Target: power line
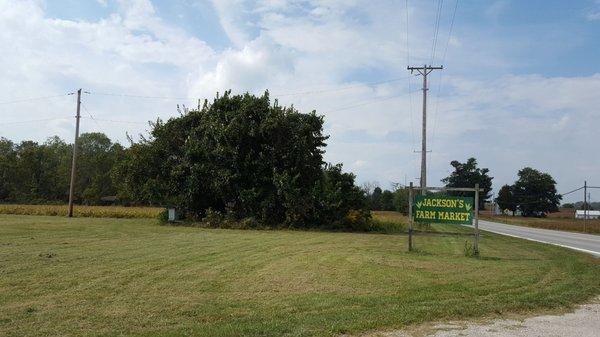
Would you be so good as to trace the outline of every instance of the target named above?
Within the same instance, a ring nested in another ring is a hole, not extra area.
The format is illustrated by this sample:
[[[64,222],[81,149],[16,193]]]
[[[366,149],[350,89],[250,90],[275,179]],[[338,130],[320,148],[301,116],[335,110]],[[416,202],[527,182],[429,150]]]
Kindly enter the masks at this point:
[[[416,149],[415,148],[415,136],[414,132],[413,109],[412,86],[412,78],[410,75],[408,78],[409,106],[410,123],[412,150]],[[410,56],[409,33],[409,9],[408,0],[405,1],[406,21],[406,48],[407,66],[411,65],[410,60]],[[412,165],[413,172],[416,172],[416,166],[415,162],[411,159],[410,161]]]
[[[130,94],[110,93],[94,92],[90,92],[90,94],[95,95],[109,96],[124,97],[136,98],[145,99],[155,99],[176,100],[189,100],[196,99],[198,98],[188,97],[183,97],[161,96],[152,96],[144,95]]]
[[[584,188],[585,187],[582,187],[578,188],[574,190],[564,193],[560,193],[560,195],[564,196],[578,191]]]
[[[0,105],[11,104],[23,102],[27,102],[31,101],[47,99],[54,98],[63,97],[71,94],[60,94],[62,95],[58,95],[44,96],[38,97],[24,98],[10,101],[0,102]]]
[[[404,80],[412,76],[404,76],[406,77],[395,78],[386,80],[371,82],[361,83],[363,84],[352,85],[336,88],[319,90],[315,90],[295,92],[274,94],[274,96],[280,97],[300,95],[317,94],[321,93],[341,91],[356,88],[367,86],[374,85],[389,83]]]
[[[39,122],[68,119],[72,118],[72,116],[67,116],[65,117],[57,117],[53,118],[37,119],[32,120],[16,121],[10,122],[0,123],[0,125],[7,125],[22,124]]]
[[[327,110],[323,113],[328,113],[335,112],[339,111],[367,105],[395,98],[402,96],[402,94],[397,94],[393,95],[380,98],[377,98],[366,101],[356,104],[330,110]]]
[[[432,40],[431,59],[430,64],[433,64],[435,57],[438,36],[439,30],[439,25],[441,17],[442,10],[443,4],[443,0],[439,0],[438,2],[438,6],[436,16],[436,20],[434,28],[434,35]]]
[[[459,0],[456,0],[452,15],[451,20],[448,37],[443,54],[442,58],[442,62],[445,60],[448,48],[452,33],[455,20],[455,18],[458,6]]]
[[[147,124],[147,122],[126,121],[120,120],[102,119],[90,117],[94,120],[97,121],[110,122],[114,123],[133,124]],[[80,118],[89,118],[84,116],[83,116]]]
[[[325,109],[323,113],[328,113],[346,110],[362,106],[364,106],[396,98],[401,96],[404,94],[395,94],[388,96],[380,97],[371,99],[354,104],[332,109],[329,110]],[[117,120],[96,118],[90,115],[89,117],[82,116],[81,118],[90,118],[96,121],[129,124],[147,124],[148,122],[127,121],[121,120]],[[83,108],[87,111],[85,107]]]
[[[106,132],[103,128],[93,116],[86,106],[82,101],[81,104],[84,109],[89,116],[94,122],[98,127],[100,131],[101,131],[106,134]]]
[[[392,78],[390,79],[351,85],[340,87],[327,89],[311,90],[292,92],[275,93],[274,96],[280,97],[291,96],[315,94],[348,90],[350,89],[373,85],[389,83],[400,81],[410,77],[411,76],[404,76],[406,77]],[[113,93],[93,92],[90,94],[98,95],[122,97],[138,98],[143,99],[154,99],[177,100],[186,100],[199,99],[194,97],[184,97],[162,96],[157,96],[134,94],[122,93]]]
[[[431,148],[433,149],[435,144],[438,118],[439,102],[439,98],[441,90],[443,79],[443,74],[444,73],[440,72],[436,94],[434,116],[434,121],[432,136],[432,144]],[[444,64],[446,57],[454,25],[456,13],[457,11],[459,0],[456,0],[455,4],[451,18],[450,28],[449,29],[448,36],[442,57],[441,64]]]

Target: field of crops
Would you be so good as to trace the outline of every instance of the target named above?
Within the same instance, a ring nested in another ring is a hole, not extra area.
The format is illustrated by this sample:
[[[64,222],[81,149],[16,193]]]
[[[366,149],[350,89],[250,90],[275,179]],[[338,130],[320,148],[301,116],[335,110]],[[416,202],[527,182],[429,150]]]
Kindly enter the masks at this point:
[[[81,217],[116,218],[158,218],[164,208],[154,207],[135,207],[113,206],[80,206],[78,205],[74,207],[74,217]],[[66,216],[68,209],[67,205],[33,205],[11,204],[0,204],[0,214],[33,215],[60,216]]]

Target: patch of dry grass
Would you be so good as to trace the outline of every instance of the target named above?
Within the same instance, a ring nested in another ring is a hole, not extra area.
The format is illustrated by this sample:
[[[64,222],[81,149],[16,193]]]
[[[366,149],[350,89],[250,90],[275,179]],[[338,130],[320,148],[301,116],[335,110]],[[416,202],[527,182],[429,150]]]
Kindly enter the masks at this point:
[[[74,208],[74,217],[95,217],[118,218],[158,218],[164,208],[152,207],[135,207],[113,206],[86,206],[76,205]],[[68,205],[36,205],[14,204],[0,204],[0,214],[31,215],[62,216],[66,216],[68,211]]]

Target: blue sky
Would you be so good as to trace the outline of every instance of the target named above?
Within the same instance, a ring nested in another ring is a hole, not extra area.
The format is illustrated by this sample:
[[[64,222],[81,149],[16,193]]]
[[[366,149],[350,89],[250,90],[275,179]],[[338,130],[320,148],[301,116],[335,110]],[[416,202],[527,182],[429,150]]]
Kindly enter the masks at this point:
[[[600,159],[589,154],[598,153],[600,101],[600,4],[598,0],[566,1],[459,1],[451,36],[450,25],[456,0],[443,0],[435,55],[431,55],[438,1],[283,0],[77,1],[0,1],[0,43],[5,47],[0,62],[5,74],[0,80],[0,103],[24,98],[65,94],[81,86],[91,94],[84,96],[82,131],[103,131],[115,140],[126,142],[126,133],[134,136],[147,130],[145,121],[177,115],[176,104],[196,105],[196,98],[210,98],[225,90],[259,93],[267,89],[284,104],[293,104],[303,112],[314,110],[326,116],[326,132],[331,135],[326,160],[344,163],[345,168],[357,174],[359,182],[374,181],[387,188],[391,183],[415,180],[419,170],[418,148],[420,141],[420,77],[408,78],[407,63],[444,63],[445,70],[433,73],[430,79],[429,122],[430,157],[429,183],[435,184],[450,171],[449,161],[473,156],[492,171],[496,191],[502,184],[514,181],[518,169],[528,165],[554,175],[562,192],[580,186],[584,179],[600,185]],[[43,141],[52,134],[70,140],[73,133],[73,95],[18,103],[0,104],[0,136],[17,141],[28,139]],[[169,98],[135,98],[121,94]]]

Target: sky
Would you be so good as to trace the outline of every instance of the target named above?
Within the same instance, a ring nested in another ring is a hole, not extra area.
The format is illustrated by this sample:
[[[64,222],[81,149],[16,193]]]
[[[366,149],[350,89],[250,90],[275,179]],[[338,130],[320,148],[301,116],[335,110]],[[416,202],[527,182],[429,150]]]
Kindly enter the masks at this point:
[[[302,112],[314,111],[325,116],[325,133],[330,135],[325,159],[356,174],[358,183],[375,182],[386,189],[393,183],[419,182],[421,141],[422,77],[411,75],[406,66],[444,65],[428,77],[428,185],[435,186],[452,171],[449,162],[475,157],[481,167],[490,168],[495,193],[504,184],[516,181],[518,169],[528,166],[553,175],[561,193],[583,186],[583,181],[600,186],[600,0],[561,1],[543,0],[518,1],[416,0],[305,0],[185,0],[163,1],[135,0],[92,0],[18,1],[0,0],[0,69],[0,136],[16,141],[33,140],[40,142],[55,134],[70,142],[74,136],[75,95],[67,95],[83,87],[81,132],[104,132],[112,139],[127,145],[127,134],[135,139],[149,130],[147,121],[178,116],[177,105],[195,108],[199,100],[211,99],[219,92],[262,94],[266,90],[283,105],[292,105]],[[564,201],[582,200],[582,195],[569,195]],[[598,191],[591,199],[600,200]]]

